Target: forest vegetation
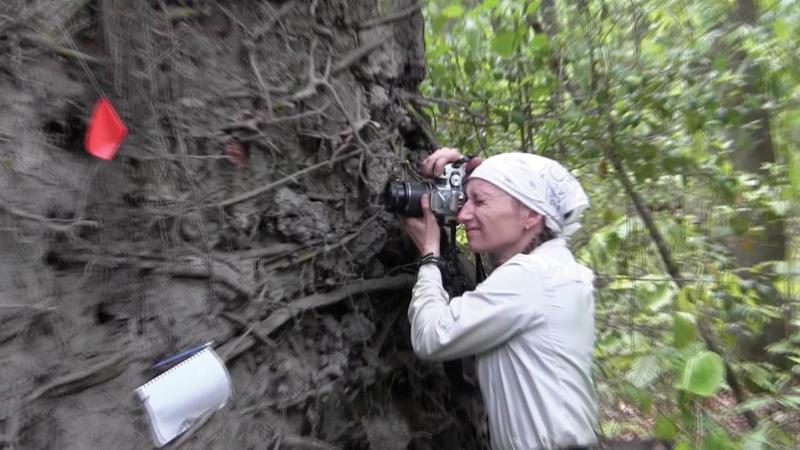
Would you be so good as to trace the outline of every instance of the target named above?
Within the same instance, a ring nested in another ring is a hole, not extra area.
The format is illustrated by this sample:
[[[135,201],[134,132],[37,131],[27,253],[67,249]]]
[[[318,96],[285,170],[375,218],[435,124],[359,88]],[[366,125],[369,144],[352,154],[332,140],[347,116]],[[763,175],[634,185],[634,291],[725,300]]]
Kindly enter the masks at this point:
[[[594,269],[598,278],[597,312],[596,381],[601,401],[601,433],[607,436],[650,435],[676,442],[676,448],[798,448],[800,400],[800,349],[798,236],[800,84],[800,5],[791,1],[616,1],[490,0],[479,2],[434,0],[426,8],[426,54],[429,72],[418,105],[432,116],[439,141],[471,153],[486,155],[507,151],[535,152],[561,161],[581,179],[593,202],[572,245],[582,261]]]

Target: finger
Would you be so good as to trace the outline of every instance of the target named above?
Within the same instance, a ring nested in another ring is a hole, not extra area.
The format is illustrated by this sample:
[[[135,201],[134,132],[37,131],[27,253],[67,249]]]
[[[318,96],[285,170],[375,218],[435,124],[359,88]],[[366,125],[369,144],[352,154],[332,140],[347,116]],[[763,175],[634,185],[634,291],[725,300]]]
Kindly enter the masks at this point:
[[[411,229],[420,228],[422,221],[420,218],[410,217],[403,217],[401,222],[403,226],[403,228],[407,230]]]
[[[466,167],[467,172],[471,172],[473,170],[483,162],[482,158],[478,157],[473,157],[467,162]]]
[[[429,177],[441,174],[445,165],[451,162],[453,162],[461,158],[459,151],[456,148],[442,147],[433,152],[433,153],[423,160],[422,171],[422,175]]]
[[[426,193],[421,196],[420,200],[420,204],[423,211],[429,210],[430,206],[430,193]]]
[[[433,172],[433,176],[440,175],[444,172],[444,167],[449,163],[456,160],[452,160],[452,161],[445,157],[439,157],[434,163]]]
[[[423,176],[428,177],[432,177],[433,165],[435,161],[434,153],[423,160],[421,168],[421,172]]]
[[[441,147],[434,152],[434,155],[439,154],[436,156],[441,156],[456,157],[456,160],[459,156],[460,158],[459,150],[456,148],[445,147]]]
[[[434,215],[430,207],[430,194],[426,193],[421,197],[420,204],[421,208],[423,212],[423,219],[425,222],[429,222],[432,220],[436,220]]]

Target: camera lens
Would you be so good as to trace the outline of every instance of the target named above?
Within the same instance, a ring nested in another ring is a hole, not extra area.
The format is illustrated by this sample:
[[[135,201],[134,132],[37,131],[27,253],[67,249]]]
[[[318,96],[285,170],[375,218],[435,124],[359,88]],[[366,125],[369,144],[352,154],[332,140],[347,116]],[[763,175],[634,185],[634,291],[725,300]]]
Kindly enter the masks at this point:
[[[384,192],[384,205],[386,210],[390,212],[395,212],[407,217],[422,217],[421,200],[422,195],[430,191],[430,183],[394,181],[387,183]]]

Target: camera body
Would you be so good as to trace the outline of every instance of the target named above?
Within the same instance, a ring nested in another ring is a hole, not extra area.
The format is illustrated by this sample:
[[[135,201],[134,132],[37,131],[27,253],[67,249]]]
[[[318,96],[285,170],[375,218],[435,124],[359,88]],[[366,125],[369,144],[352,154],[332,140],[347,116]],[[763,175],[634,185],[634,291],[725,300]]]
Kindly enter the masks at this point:
[[[436,176],[430,181],[419,182],[389,181],[384,191],[384,205],[387,211],[394,212],[407,217],[422,217],[421,198],[425,193],[430,193],[430,208],[440,223],[445,224],[455,223],[457,214],[466,201],[466,193],[464,187],[466,179],[466,158],[446,165],[441,175]]]

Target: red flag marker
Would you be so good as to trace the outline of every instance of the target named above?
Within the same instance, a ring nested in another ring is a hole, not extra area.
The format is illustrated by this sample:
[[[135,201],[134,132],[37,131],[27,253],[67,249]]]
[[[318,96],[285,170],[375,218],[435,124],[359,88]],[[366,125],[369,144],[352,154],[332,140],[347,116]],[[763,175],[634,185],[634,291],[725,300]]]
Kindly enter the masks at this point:
[[[127,129],[117,114],[110,102],[106,97],[101,97],[95,105],[89,123],[84,142],[86,150],[94,156],[105,160],[109,160],[113,158],[119,147],[127,135]]]

